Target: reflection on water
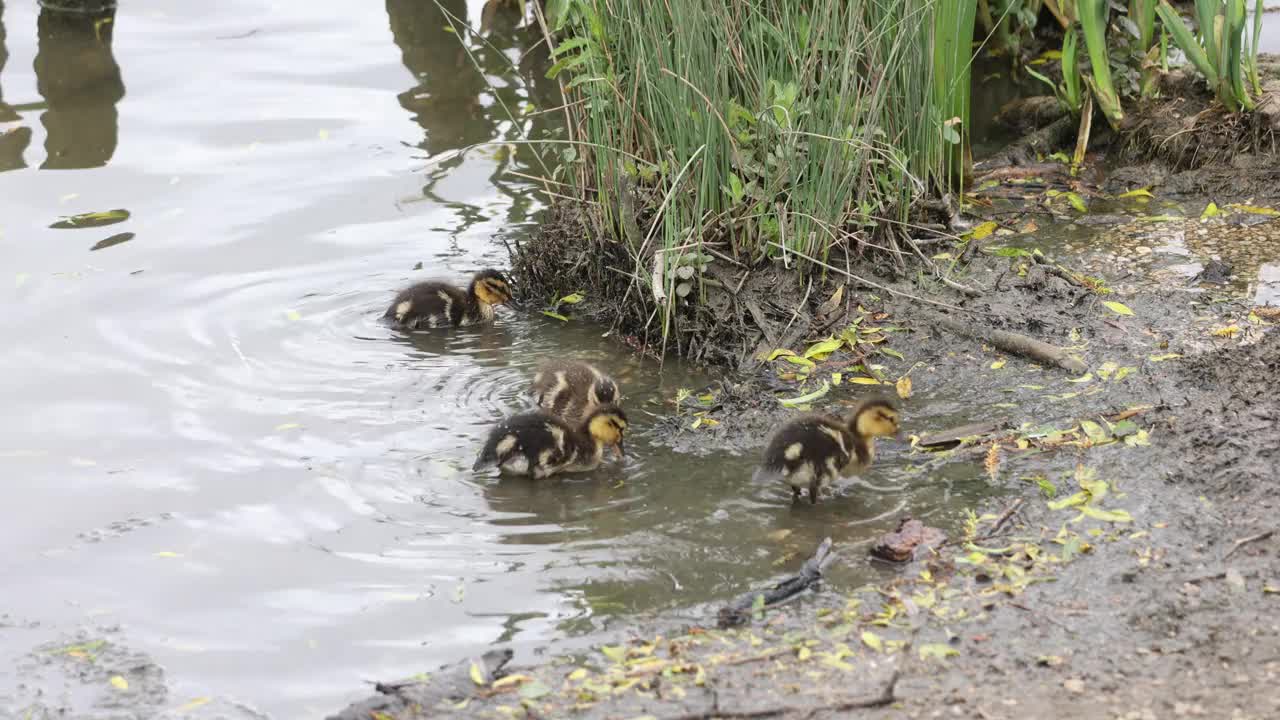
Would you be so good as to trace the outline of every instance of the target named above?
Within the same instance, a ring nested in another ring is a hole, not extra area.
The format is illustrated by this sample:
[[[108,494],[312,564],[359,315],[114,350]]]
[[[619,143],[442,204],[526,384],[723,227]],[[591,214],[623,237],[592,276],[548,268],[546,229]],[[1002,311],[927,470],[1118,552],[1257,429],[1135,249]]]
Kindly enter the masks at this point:
[[[40,94],[49,107],[40,117],[46,132],[44,169],[88,168],[104,165],[110,160],[117,146],[117,104],[125,95],[120,69],[112,53],[112,41],[115,24],[115,8],[89,12],[69,11],[45,7],[40,10],[38,25],[39,49],[34,65]]]
[[[0,591],[0,612],[39,623],[52,638],[83,625],[121,624],[126,640],[164,665],[175,702],[201,696],[237,699],[279,717],[318,716],[367,691],[360,679],[405,676],[507,641],[526,659],[553,639],[585,636],[639,613],[693,608],[793,566],[828,533],[847,551],[832,584],[858,584],[874,574],[858,549],[902,507],[943,527],[990,489],[975,467],[943,468],[926,482],[914,474],[901,446],[886,445],[875,482],[908,486],[897,494],[854,490],[814,508],[792,506],[786,489],[751,483],[752,456],[674,454],[652,441],[650,424],[682,387],[703,388],[708,379],[673,362],[662,373],[592,326],[503,309],[495,327],[404,335],[376,322],[396,288],[428,276],[462,280],[477,268],[506,264],[500,239],[527,233],[541,202],[534,181],[540,158],[526,145],[457,150],[473,143],[514,141],[556,132],[555,85],[544,77],[545,50],[512,3],[479,3],[389,0],[384,14],[335,0],[300,3],[235,0],[218,5],[132,0],[110,22],[58,19],[29,3],[5,8],[3,88],[27,141],[49,149],[40,167],[25,167],[0,137],[3,259],[0,372],[0,474],[7,482],[0,518],[0,565],[10,592]],[[468,469],[491,424],[525,407],[524,391],[541,359],[567,353],[602,363],[622,384],[634,429],[624,465],[548,482],[500,479]],[[911,412],[919,430],[964,419],[963,401],[922,391]],[[0,633],[0,716],[7,697],[32,698],[7,669],[32,648]],[[108,228],[48,229],[57,218],[126,207],[131,216]],[[126,98],[115,55],[130,79]]]

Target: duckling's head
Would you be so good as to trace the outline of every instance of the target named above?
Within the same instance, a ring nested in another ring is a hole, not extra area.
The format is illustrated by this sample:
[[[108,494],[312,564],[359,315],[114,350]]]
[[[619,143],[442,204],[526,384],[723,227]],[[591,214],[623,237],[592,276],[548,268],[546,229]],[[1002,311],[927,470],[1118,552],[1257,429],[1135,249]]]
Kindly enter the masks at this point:
[[[505,275],[496,269],[485,269],[476,274],[473,278],[470,288],[471,294],[481,302],[490,305],[500,305],[512,302],[513,296],[509,282]]]
[[[900,414],[894,402],[884,397],[878,397],[864,400],[854,411],[850,425],[857,434],[867,438],[897,436],[900,431]]]
[[[611,405],[617,402],[620,398],[620,393],[616,384],[611,378],[605,377],[598,377],[591,388],[591,392],[593,396],[594,404],[601,405]]]
[[[623,455],[623,439],[625,431],[628,426],[628,420],[622,409],[614,405],[604,405],[596,408],[588,415],[585,421],[585,426],[591,438],[605,447],[613,447],[618,458]]]

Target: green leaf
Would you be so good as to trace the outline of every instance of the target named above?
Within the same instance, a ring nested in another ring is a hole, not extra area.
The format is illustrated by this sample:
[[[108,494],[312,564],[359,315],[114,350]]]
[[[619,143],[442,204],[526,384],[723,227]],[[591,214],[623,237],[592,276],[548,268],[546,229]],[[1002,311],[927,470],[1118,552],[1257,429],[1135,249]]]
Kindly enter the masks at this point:
[[[1061,510],[1067,508],[1085,504],[1090,498],[1088,493],[1081,491],[1062,499],[1048,503],[1049,510]]]
[[[70,229],[100,227],[126,221],[130,216],[129,210],[121,209],[113,209],[113,210],[85,213],[66,217],[48,226],[54,229]]]
[[[1131,190],[1121,194],[1117,197],[1122,198],[1132,198],[1143,197],[1150,198],[1154,197],[1149,188],[1138,188],[1140,189]]]
[[[568,322],[569,318],[561,314],[548,310],[544,310],[540,312],[545,316],[564,322]]]
[[[820,360],[824,359],[833,352],[839,349],[844,345],[844,341],[830,336],[828,339],[816,343],[807,349],[802,357],[807,358],[815,358]]]
[[[899,352],[891,348],[884,347],[880,349],[882,353],[890,356],[900,360],[905,360],[905,357]]]
[[[585,295],[579,292],[576,292],[562,297],[559,301],[560,303],[573,305],[581,302],[585,299]]]
[[[945,662],[946,658],[960,655],[959,651],[947,644],[943,643],[930,643],[919,646],[919,657],[923,660],[933,659]]]
[[[1114,301],[1104,301],[1102,304],[1114,313],[1125,316],[1133,316],[1134,314],[1130,308],[1120,302]]]
[[[1076,210],[1081,213],[1087,213],[1088,209],[1082,197],[1076,193],[1072,192],[1064,193],[1070,205]]]
[[[824,381],[821,387],[816,391],[794,398],[784,399],[780,398],[779,401],[785,407],[795,407],[807,404],[826,395],[829,392],[830,386],[829,382]]]
[[[981,240],[986,238],[993,234],[999,227],[997,223],[992,221],[986,221],[973,228],[968,234],[971,237],[976,240]]]
[[[621,646],[609,646],[601,646],[600,650],[602,654],[615,663],[621,663],[625,660],[626,654],[625,648]]]
[[[1202,219],[1212,218],[1223,214],[1214,201],[1210,201],[1203,211],[1200,217]]]
[[[795,356],[794,352],[788,349],[782,348],[784,349],[774,349],[767,357],[766,361],[771,362],[782,356]]]

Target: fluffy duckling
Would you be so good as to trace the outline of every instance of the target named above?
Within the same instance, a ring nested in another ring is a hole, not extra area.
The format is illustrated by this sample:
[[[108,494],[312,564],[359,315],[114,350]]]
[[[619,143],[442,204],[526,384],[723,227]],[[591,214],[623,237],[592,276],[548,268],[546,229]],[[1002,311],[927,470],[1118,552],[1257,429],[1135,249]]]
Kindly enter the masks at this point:
[[[512,302],[513,298],[508,280],[500,271],[486,268],[476,274],[465,291],[451,284],[440,281],[421,282],[399,292],[382,318],[399,329],[414,330],[438,327],[455,327],[493,321],[495,306]]]
[[[504,473],[542,478],[561,472],[582,472],[594,469],[602,462],[604,447],[612,447],[619,458],[623,455],[623,437],[629,422],[620,407],[603,405],[592,410],[577,427],[543,411],[523,413],[506,419],[493,430],[473,467],[477,471],[497,466]]]
[[[849,416],[844,419],[822,414],[810,414],[791,420],[775,432],[765,452],[763,463],[754,474],[757,481],[782,480],[791,485],[794,501],[799,499],[802,488],[808,487],[810,502],[816,505],[820,488],[833,482],[837,477],[857,474],[874,461],[874,438],[899,434],[899,413],[893,402],[884,398],[873,398],[862,401]]]
[[[569,359],[553,359],[542,363],[537,370],[533,380],[532,393],[537,406],[576,425],[596,406],[616,404],[620,398],[618,385],[613,379],[588,362]]]

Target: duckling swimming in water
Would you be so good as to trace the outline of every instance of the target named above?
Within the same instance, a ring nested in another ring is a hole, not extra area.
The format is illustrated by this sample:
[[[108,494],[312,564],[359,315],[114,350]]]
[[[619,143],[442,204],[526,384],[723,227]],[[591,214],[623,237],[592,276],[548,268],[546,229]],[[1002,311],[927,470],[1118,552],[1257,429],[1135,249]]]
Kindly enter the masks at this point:
[[[576,425],[596,406],[616,404],[620,398],[619,386],[613,379],[588,362],[571,359],[551,359],[538,366],[532,385],[532,393],[536,404],[545,411],[562,418],[572,425]]]
[[[451,284],[440,281],[427,281],[416,284],[399,292],[382,318],[399,329],[415,330],[439,327],[455,327],[493,321],[495,306],[512,302],[513,298],[508,280],[501,272],[493,269],[485,269],[476,274],[465,291]]]
[[[604,404],[590,411],[579,426],[574,427],[557,417],[543,411],[523,413],[506,419],[493,429],[473,467],[477,471],[497,466],[504,473],[542,478],[561,472],[582,472],[591,470],[600,465],[605,447],[612,447],[619,458],[623,455],[623,437],[628,424],[627,417],[619,407]]]
[[[846,419],[817,413],[805,415],[788,422],[775,432],[765,452],[763,464],[755,471],[754,479],[758,481],[781,480],[791,485],[794,501],[799,499],[802,488],[807,487],[811,504],[817,504],[820,487],[831,484],[837,477],[858,474],[874,461],[874,438],[899,434],[899,413],[893,402],[884,398],[873,398],[862,401]]]

